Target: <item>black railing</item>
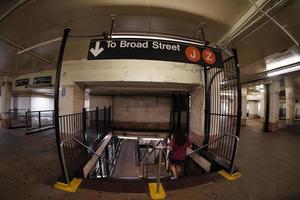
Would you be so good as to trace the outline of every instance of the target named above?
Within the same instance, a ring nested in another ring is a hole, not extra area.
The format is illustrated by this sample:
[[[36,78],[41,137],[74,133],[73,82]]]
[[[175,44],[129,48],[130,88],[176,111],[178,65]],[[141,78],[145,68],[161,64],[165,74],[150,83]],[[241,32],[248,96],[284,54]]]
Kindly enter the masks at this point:
[[[96,149],[102,140],[109,131],[111,122],[111,107],[104,107],[104,109],[100,109],[96,108],[96,110],[88,111],[84,108],[82,113],[78,113],[61,116],[59,116],[59,133],[61,141],[66,141],[63,146],[64,156],[65,162],[68,169],[70,178],[74,177],[82,168],[91,155],[89,151],[82,147],[79,143],[74,140],[67,140],[70,138],[75,138],[87,146],[94,150]]]
[[[27,111],[26,114],[26,130],[27,134],[54,128],[54,110],[42,110],[40,111]]]
[[[210,67],[205,68],[206,86],[205,125],[205,137],[203,145],[207,145],[211,141],[221,138],[212,144],[208,145],[207,150],[214,156],[218,156],[213,160],[222,161],[218,163],[227,169],[232,169],[233,167],[238,143],[235,136],[239,138],[241,110],[241,92],[239,76],[239,69],[236,55],[224,61],[224,68]],[[234,137],[228,137],[224,135],[234,136]]]
[[[115,165],[116,162],[119,155],[121,143],[123,141],[117,137],[112,137],[108,144],[106,146],[104,150],[100,155],[92,170],[88,175],[89,178],[102,178],[109,177],[113,172]]]
[[[9,123],[9,128],[25,128],[26,126],[26,112],[30,110],[28,109],[9,109],[8,113]]]

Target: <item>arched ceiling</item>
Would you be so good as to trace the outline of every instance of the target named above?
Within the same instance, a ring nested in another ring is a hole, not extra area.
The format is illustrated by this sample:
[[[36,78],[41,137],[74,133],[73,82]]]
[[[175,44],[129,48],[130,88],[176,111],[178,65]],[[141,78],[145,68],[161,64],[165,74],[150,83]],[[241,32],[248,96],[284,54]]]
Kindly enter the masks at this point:
[[[71,27],[71,35],[98,35],[105,31],[109,31],[111,24],[111,13],[116,15],[115,32],[150,32],[177,35],[185,37],[198,38],[198,32],[201,23],[205,23],[205,32],[208,40],[212,43],[216,42],[238,22],[251,7],[249,0],[162,0],[62,0],[0,0],[0,73],[21,74],[55,68],[59,47],[59,41],[33,50],[35,56],[26,53],[19,55],[17,53],[18,49],[26,48],[61,36],[65,27]],[[238,48],[242,68],[242,72],[254,74],[252,68],[258,72],[263,70],[263,64],[256,65],[267,55],[293,45],[287,37],[276,27],[271,22],[266,24],[239,40],[234,42],[230,45]],[[299,0],[285,0],[285,6],[273,13],[280,20],[300,39],[299,23],[294,19],[300,9]],[[85,50],[88,44],[88,40],[70,39],[69,44],[69,49],[66,55],[66,59],[79,59],[86,55]],[[276,0],[265,0],[271,5],[277,2]],[[11,8],[15,8],[12,12],[8,12]]]

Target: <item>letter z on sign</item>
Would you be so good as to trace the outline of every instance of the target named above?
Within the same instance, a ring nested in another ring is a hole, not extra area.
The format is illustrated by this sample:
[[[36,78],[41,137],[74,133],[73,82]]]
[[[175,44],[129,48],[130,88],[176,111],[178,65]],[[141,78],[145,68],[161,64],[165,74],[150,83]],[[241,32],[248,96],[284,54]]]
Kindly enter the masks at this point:
[[[205,49],[202,53],[203,58],[205,62],[212,65],[213,64],[216,62],[216,57],[214,53],[214,52],[209,49]]]

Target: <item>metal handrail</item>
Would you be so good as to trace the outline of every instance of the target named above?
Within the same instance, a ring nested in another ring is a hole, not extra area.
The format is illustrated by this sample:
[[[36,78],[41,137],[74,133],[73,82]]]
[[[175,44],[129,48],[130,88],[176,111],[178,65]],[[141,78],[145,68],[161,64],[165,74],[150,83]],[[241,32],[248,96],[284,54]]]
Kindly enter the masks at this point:
[[[67,168],[66,163],[63,147],[63,146],[67,141],[72,140],[73,140],[78,143],[82,146],[84,147],[91,152],[100,158],[100,159],[102,163],[104,159],[107,163],[108,162],[110,161],[105,158],[102,158],[101,155],[98,154],[92,149],[76,138],[74,137],[70,137],[66,139],[60,143],[61,154],[62,158],[63,167],[66,178],[67,184],[70,184],[70,181]]]
[[[157,173],[156,181],[157,181],[156,189],[156,193],[159,193],[161,181],[161,176],[160,178],[161,171],[162,155],[162,151],[166,148],[163,146],[161,147],[157,146],[163,142],[161,141],[159,141],[155,146],[152,141],[150,141],[146,148],[145,153],[144,153],[140,162],[142,164],[143,178],[144,176],[144,169],[145,161],[148,160],[149,156],[153,153],[155,149],[158,149],[159,151],[159,157]],[[147,155],[148,150],[150,147],[151,145],[153,148],[153,150]]]
[[[221,136],[209,143],[204,145],[201,147],[188,153],[187,156],[196,152],[203,149],[204,148],[220,140],[226,136],[228,136],[234,138],[236,142],[236,147],[234,152],[232,161],[231,162],[230,173],[233,174],[234,168],[235,160],[237,153],[238,145],[239,141],[239,137],[237,136],[225,133],[225,134]]]
[[[150,141],[149,144],[148,144],[144,154],[143,155],[141,160],[140,163],[144,163],[144,159],[149,157],[154,151],[155,149],[159,149],[161,148],[157,146],[162,142],[160,141],[159,140],[158,144],[154,145],[152,141]],[[152,145],[153,149],[148,155],[147,157],[147,152],[151,145]]]
[[[229,134],[225,134],[223,135],[220,137],[219,137],[211,142],[202,146],[199,148],[195,150],[193,150],[193,151],[188,153],[187,156],[200,150],[218,141],[226,136],[234,137],[237,141],[239,141],[239,137]]]

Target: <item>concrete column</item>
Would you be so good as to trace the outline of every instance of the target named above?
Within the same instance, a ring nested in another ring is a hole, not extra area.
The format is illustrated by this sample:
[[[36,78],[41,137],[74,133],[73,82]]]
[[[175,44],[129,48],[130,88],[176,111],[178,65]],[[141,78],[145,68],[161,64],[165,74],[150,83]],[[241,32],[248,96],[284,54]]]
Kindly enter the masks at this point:
[[[11,81],[8,80],[8,78],[5,78],[1,85],[1,121],[0,126],[4,128],[8,128],[10,123],[9,120],[9,116],[7,112],[11,109],[11,105],[12,89],[12,85]]]
[[[246,121],[247,107],[247,88],[242,88],[242,112],[241,121],[241,125],[246,125]]]
[[[293,80],[290,78],[286,77],[284,81],[285,82],[285,86],[286,104],[286,125],[293,125],[294,119],[295,100],[295,93]]]
[[[268,127],[269,131],[274,132],[276,132],[278,129],[279,111],[279,98],[280,86],[280,82],[277,80],[273,80],[271,84],[270,85],[270,103],[269,120]]]
[[[193,142],[197,145],[201,146],[203,142],[204,134],[204,120],[205,116],[204,109],[204,88],[202,87],[198,87],[193,90],[193,91],[191,95],[191,99],[190,118],[189,124],[190,126],[190,136]]]
[[[260,111],[259,115],[262,123],[263,121],[264,123],[265,117],[265,98],[266,98],[265,94],[265,90],[261,90],[260,93],[261,93],[260,104],[261,108],[260,106]]]
[[[84,109],[85,95],[85,90],[77,85],[78,84],[73,84],[75,85],[62,86],[60,90],[59,103],[59,113],[60,115],[64,115],[69,114],[82,112],[83,107]]]
[[[258,113],[258,101],[256,101],[250,100],[249,102],[248,100],[249,108],[249,117],[252,118],[256,118]]]

